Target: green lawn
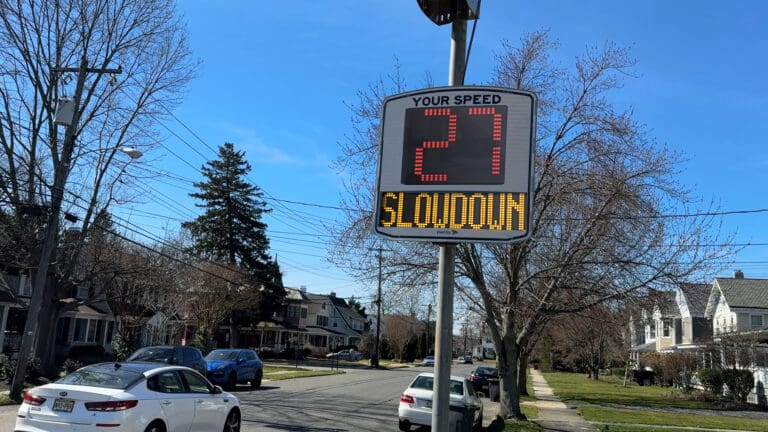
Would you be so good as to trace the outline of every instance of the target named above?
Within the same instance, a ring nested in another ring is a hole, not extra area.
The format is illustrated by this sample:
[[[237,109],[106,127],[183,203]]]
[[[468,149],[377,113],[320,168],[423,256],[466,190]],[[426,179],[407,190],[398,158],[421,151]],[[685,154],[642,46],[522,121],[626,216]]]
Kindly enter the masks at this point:
[[[272,366],[264,366],[264,379],[273,380],[281,380],[305,377],[320,376],[338,374],[342,374],[346,372],[336,369],[333,370],[329,369],[322,369],[314,370],[294,367]]]
[[[625,388],[622,378],[611,376],[603,376],[597,381],[590,380],[583,374],[545,372],[543,375],[558,397],[565,403],[575,403],[614,404],[649,407],[668,407],[698,409],[711,409],[712,405],[706,402],[684,399],[680,391],[675,389],[657,386],[640,386],[633,382],[628,382]]]
[[[768,422],[762,419],[746,419],[728,415],[728,410],[714,416],[709,412],[694,412],[698,409],[717,410],[716,406],[706,402],[688,399],[678,390],[654,386],[639,386],[633,383],[625,387],[621,379],[614,377],[602,377],[597,381],[590,380],[582,374],[544,373],[545,378],[557,396],[567,403],[577,405],[582,415],[586,420],[594,423],[598,430],[614,432],[651,432],[655,431],[678,432],[684,430],[673,427],[698,428],[695,430],[720,429],[727,429],[751,431],[766,431]],[[683,408],[695,411],[663,412],[657,408]],[[604,404],[615,405],[611,407],[599,406]],[[670,426],[674,428],[663,428],[654,426]],[[623,404],[626,408],[614,406]]]

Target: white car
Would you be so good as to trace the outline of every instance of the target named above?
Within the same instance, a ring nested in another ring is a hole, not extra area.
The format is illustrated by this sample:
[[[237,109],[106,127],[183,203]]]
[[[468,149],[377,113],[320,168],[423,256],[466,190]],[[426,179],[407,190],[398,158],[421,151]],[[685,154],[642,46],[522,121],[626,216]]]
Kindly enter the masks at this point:
[[[398,412],[400,431],[409,431],[412,426],[431,426],[434,373],[422,373],[415,378],[404,391],[400,399]],[[451,376],[449,395],[452,414],[454,409],[463,420],[464,412],[472,412],[473,430],[478,430],[481,426],[483,415],[483,405],[479,396],[475,393],[473,388],[465,378],[457,376]]]
[[[422,366],[434,366],[434,360],[435,362],[434,356],[427,356],[423,359],[422,364]]]
[[[210,432],[215,431],[240,432],[241,414],[238,398],[211,384],[204,376],[188,367],[126,362],[122,363],[103,363],[86,366],[52,383],[30,389],[25,393],[23,402],[18,410],[15,432],[57,432],[61,431],[82,432],[110,431],[155,432]]]

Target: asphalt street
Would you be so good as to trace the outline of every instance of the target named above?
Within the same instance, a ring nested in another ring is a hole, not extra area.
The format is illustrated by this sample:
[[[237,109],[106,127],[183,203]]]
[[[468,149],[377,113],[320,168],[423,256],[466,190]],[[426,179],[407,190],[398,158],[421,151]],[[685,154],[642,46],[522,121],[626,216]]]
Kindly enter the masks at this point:
[[[267,432],[341,432],[348,431],[375,432],[398,431],[397,410],[400,394],[417,373],[433,370],[432,368],[415,367],[411,368],[385,370],[347,369],[345,374],[264,382],[262,388],[254,391],[243,385],[233,392],[240,399],[243,413],[242,432],[260,431]],[[0,406],[0,432],[12,432],[18,406]],[[467,376],[473,365],[453,365],[452,375]],[[484,398],[486,426],[496,411],[488,400]]]

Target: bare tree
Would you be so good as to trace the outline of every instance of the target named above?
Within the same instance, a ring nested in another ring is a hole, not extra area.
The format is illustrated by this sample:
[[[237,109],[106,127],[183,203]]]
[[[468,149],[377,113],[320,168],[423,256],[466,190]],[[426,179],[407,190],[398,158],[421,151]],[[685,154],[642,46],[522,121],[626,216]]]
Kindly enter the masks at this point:
[[[184,309],[186,314],[198,325],[194,341],[204,351],[210,350],[214,332],[231,317],[235,309],[244,310],[260,304],[259,289],[254,289],[253,279],[237,266],[204,262],[198,262],[193,270],[186,272],[181,281],[185,296]],[[231,342],[232,346],[236,346],[235,342]],[[231,332],[230,337],[236,337]]]
[[[416,338],[417,332],[414,326],[420,322],[407,316],[399,314],[389,314],[383,318],[385,331],[383,338],[387,340],[391,349],[394,349],[400,361],[404,361],[406,354],[406,350],[409,344]]]
[[[590,308],[578,313],[558,316],[550,323],[553,340],[553,344],[563,355],[562,360],[585,367],[589,373],[590,378],[595,380],[599,379],[599,370],[607,366],[613,359],[621,361],[623,352],[623,339],[622,330],[627,326],[627,321],[624,316],[601,305]]]
[[[723,243],[711,208],[697,209],[699,200],[679,185],[675,177],[680,158],[657,145],[633,119],[633,112],[616,110],[609,95],[621,87],[621,79],[628,76],[634,63],[625,50],[611,44],[587,50],[570,71],[559,68],[548,57],[557,46],[544,31],[524,36],[518,47],[504,42],[493,80],[494,85],[531,91],[538,95],[535,186],[529,239],[517,244],[458,244],[456,278],[462,297],[475,309],[483,311],[496,348],[501,385],[501,416],[522,418],[519,396],[532,340],[540,334],[543,325],[553,316],[584,311],[602,303],[651,288],[669,288],[699,272],[729,252],[729,248],[703,248],[698,245]],[[406,242],[388,245],[395,252],[386,265],[390,273],[399,272],[405,279],[432,279],[436,266],[435,248]],[[345,206],[358,204],[358,215],[347,224],[337,250],[354,254],[356,245],[374,242],[362,229],[369,225],[372,189],[350,191]],[[368,124],[367,134],[357,133],[359,138],[378,142],[379,122],[369,116],[378,109],[356,110],[358,124]],[[348,145],[342,162],[357,166],[362,176],[370,168],[360,154],[364,147]],[[347,260],[358,270],[366,269],[364,256]],[[368,98],[361,98],[361,104],[379,102],[377,86]]]
[[[35,291],[43,308],[38,315],[34,309],[29,319],[37,321],[37,351],[50,349],[51,328],[57,315],[55,281],[43,282],[51,255],[51,246],[41,247],[42,239],[32,233],[46,230],[46,245],[57,245],[60,208],[79,215],[82,240],[86,236],[94,215],[120,197],[117,178],[130,179],[117,150],[123,146],[139,146],[146,150],[156,144],[152,128],[168,107],[179,101],[182,90],[195,72],[195,63],[191,61],[183,23],[175,15],[173,0],[64,0],[53,2],[26,0],[0,0],[0,150],[0,206],[11,208],[17,221],[18,233],[29,246],[21,266],[23,272],[38,268],[42,274],[35,276],[35,287],[47,287]],[[74,111],[63,139],[57,130],[55,113],[58,99],[71,97]],[[59,280],[67,280],[72,269],[57,268]],[[22,376],[26,366],[26,352],[22,355],[16,376]],[[12,397],[19,397],[21,381],[12,387]],[[40,217],[29,216],[29,208],[36,209]],[[22,352],[27,349],[28,343],[22,343]],[[105,75],[106,70],[121,73]],[[68,71],[78,72],[75,79]]]

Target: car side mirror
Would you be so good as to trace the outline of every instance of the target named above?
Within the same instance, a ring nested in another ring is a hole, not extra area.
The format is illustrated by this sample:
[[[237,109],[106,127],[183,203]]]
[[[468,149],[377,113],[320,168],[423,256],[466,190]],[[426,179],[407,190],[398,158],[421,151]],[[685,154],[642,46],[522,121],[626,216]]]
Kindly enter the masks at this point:
[[[241,364],[245,362],[245,360],[243,359],[238,359],[237,362],[237,364]]]
[[[213,394],[219,394],[223,393],[223,389],[219,386],[217,385],[216,384],[211,392]]]

